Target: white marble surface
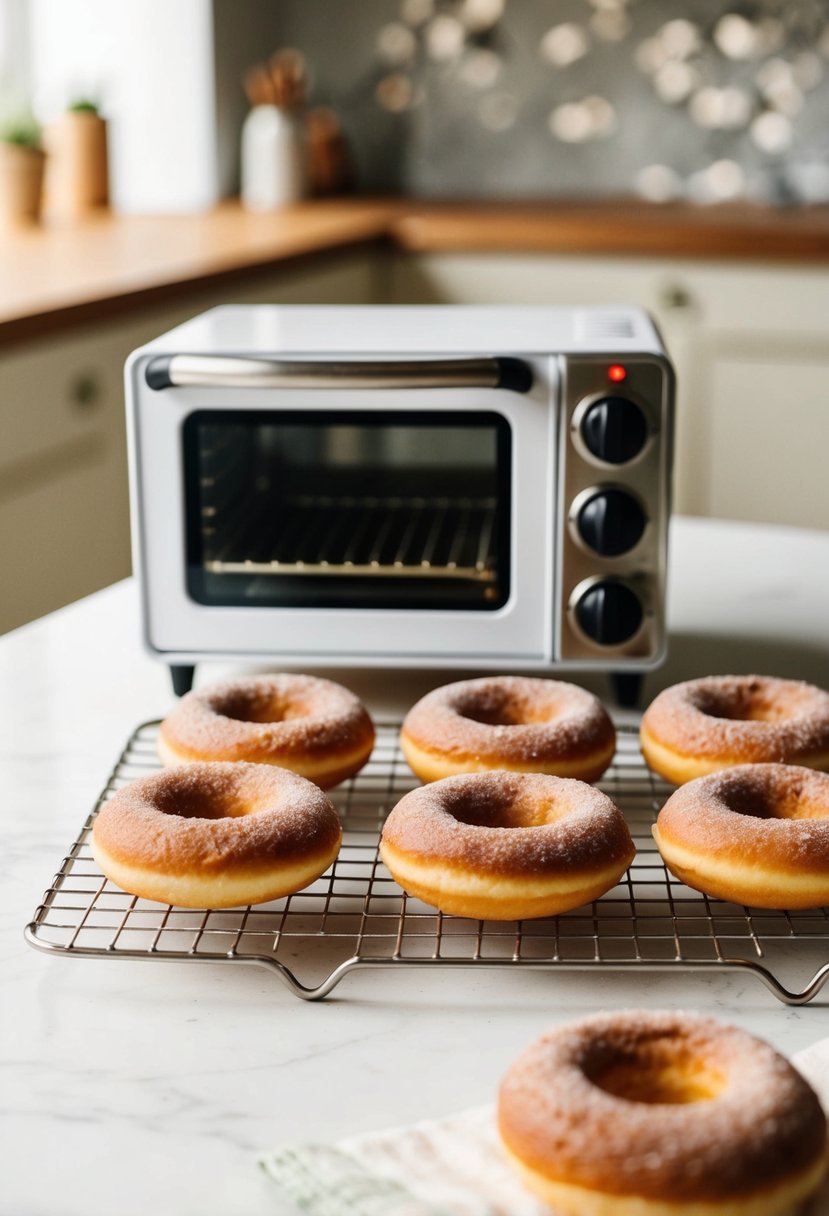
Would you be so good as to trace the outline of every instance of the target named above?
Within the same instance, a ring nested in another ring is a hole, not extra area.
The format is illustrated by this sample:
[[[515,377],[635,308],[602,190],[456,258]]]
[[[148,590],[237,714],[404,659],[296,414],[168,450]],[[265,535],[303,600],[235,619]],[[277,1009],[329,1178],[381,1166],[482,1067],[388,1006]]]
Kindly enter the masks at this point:
[[[172,703],[166,670],[140,652],[134,588],[126,582],[0,640],[0,757],[3,810],[0,1043],[1,1214],[11,1216],[139,1216],[151,1211],[179,1216],[271,1216],[290,1210],[255,1165],[257,1151],[291,1139],[325,1139],[441,1114],[489,1100],[506,1065],[525,1044],[550,1024],[601,1008],[641,1005],[706,1009],[765,1036],[789,1053],[829,1034],[829,992],[807,1008],[784,1008],[753,978],[735,974],[646,976],[479,972],[355,973],[322,1004],[300,1003],[269,973],[258,968],[70,960],[43,956],[23,944],[22,929],[87,814],[125,738],[139,720],[162,715]],[[795,675],[829,687],[829,535],[678,520],[674,528],[669,616],[674,640],[667,669],[649,679],[649,691],[678,677],[726,670]],[[342,674],[378,710],[387,712],[447,677],[442,672]],[[201,672],[202,682],[220,674],[215,667]]]

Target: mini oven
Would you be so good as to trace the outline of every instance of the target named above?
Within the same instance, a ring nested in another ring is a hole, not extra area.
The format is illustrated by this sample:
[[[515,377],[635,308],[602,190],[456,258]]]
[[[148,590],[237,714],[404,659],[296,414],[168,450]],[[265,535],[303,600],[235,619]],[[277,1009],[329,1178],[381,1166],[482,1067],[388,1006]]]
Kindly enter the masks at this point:
[[[461,306],[233,306],[211,310],[132,353],[126,367],[134,553],[147,647],[171,666],[176,692],[188,687],[198,660],[276,661],[329,667],[340,665],[444,666],[552,673],[591,668],[630,675],[659,664],[665,648],[665,583],[674,388],[672,368],[652,321],[639,309]]]

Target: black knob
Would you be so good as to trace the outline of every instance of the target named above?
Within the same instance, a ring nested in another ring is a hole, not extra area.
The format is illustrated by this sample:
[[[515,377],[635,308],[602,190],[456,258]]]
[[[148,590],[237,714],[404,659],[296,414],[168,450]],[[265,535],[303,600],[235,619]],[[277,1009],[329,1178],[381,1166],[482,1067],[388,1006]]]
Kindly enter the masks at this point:
[[[581,424],[581,432],[583,440],[590,452],[599,459],[610,464],[623,464],[633,459],[644,447],[647,437],[647,421],[641,409],[635,403],[624,397],[608,396],[595,401],[587,410]]]
[[[641,539],[647,520],[644,512],[636,499],[624,491],[615,489],[605,489],[593,494],[580,509],[577,519],[578,531],[586,546],[601,556],[614,557],[630,551]]]
[[[576,606],[576,616],[581,630],[596,643],[609,646],[618,645],[632,637],[640,628],[643,618],[643,610],[639,598],[626,584],[613,580],[605,580],[593,585],[579,600]]]

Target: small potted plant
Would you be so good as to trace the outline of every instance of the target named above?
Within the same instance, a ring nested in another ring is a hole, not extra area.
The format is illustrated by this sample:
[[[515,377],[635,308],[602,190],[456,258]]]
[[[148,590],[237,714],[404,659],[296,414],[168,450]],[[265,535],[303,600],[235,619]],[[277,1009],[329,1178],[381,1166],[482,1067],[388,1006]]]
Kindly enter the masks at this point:
[[[66,111],[47,128],[46,141],[49,157],[46,182],[47,208],[50,218],[67,219],[77,218],[108,204],[107,123],[100,115],[98,103],[83,97],[71,102]]]
[[[31,115],[25,114],[0,122],[0,225],[8,228],[39,221],[41,208],[45,155],[41,145],[41,129]]]

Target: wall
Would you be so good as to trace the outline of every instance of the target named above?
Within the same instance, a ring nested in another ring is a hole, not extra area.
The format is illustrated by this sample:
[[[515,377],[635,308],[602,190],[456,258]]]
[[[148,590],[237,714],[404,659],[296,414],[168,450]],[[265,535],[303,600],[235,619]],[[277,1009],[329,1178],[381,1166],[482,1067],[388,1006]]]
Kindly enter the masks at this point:
[[[706,200],[747,195],[778,202],[829,197],[829,156],[825,135],[829,112],[829,6],[810,0],[740,0],[698,0],[693,4],[665,0],[431,0],[214,0],[217,81],[221,112],[232,117],[223,136],[226,183],[244,103],[239,81],[243,67],[281,45],[294,45],[307,54],[316,102],[333,105],[344,117],[359,163],[361,185],[368,190],[402,190],[423,196],[546,195],[639,191],[653,198],[681,194]]]
[[[219,198],[216,159],[212,10],[207,0],[30,0],[31,85],[35,112],[46,123],[74,99],[87,96],[99,102],[110,123],[111,192],[114,204],[123,211],[144,212],[190,211],[209,207]]]

